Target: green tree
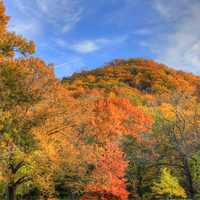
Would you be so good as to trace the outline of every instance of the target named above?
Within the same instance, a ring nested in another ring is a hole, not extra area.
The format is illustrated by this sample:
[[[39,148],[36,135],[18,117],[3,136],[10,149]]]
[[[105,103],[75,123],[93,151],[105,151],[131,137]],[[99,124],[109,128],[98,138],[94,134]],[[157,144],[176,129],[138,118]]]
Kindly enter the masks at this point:
[[[196,98],[190,94],[182,92],[177,92],[165,102],[161,103],[161,104],[157,109],[157,115],[154,126],[154,132],[157,145],[157,152],[160,156],[159,155],[160,159],[159,163],[169,167],[174,167],[177,171],[181,178],[184,184],[183,184],[190,199],[195,196],[195,189],[192,177],[192,174],[190,166],[190,162],[192,158],[199,150],[200,140],[199,141],[200,125],[199,121],[200,117],[199,106],[198,102]]]

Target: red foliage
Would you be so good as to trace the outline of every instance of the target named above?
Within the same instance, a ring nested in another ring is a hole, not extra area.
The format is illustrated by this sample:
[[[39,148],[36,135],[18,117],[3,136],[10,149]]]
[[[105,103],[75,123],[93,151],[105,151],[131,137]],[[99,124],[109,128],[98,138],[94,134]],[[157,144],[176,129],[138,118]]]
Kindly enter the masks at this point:
[[[142,141],[141,133],[144,133],[148,131],[152,124],[151,117],[146,114],[140,109],[132,105],[128,99],[124,98],[120,98],[108,97],[97,101],[95,105],[94,112],[94,116],[92,124],[93,128],[91,134],[97,138],[99,142],[99,149],[97,157],[96,168],[92,173],[91,182],[87,185],[86,190],[86,194],[82,198],[82,200],[90,200],[94,199],[107,200],[127,200],[128,196],[126,189],[126,182],[124,178],[125,172],[128,165],[127,161],[125,161],[124,156],[119,144],[120,138],[125,135],[130,135],[138,140]]]
[[[105,98],[103,99],[98,101],[96,105],[95,112],[96,116],[93,122],[93,126],[95,127],[94,135],[95,133],[97,137],[113,138],[113,135],[116,140],[116,136],[130,135],[139,140],[141,140],[141,138],[140,134],[146,132],[150,129],[152,125],[152,121],[151,117],[144,113],[141,109],[137,107],[132,105],[128,98]]]
[[[128,194],[126,190],[126,185],[124,177],[124,174],[128,164],[124,159],[124,157],[123,153],[120,148],[116,144],[112,144],[110,143],[111,144],[107,144],[103,152],[97,162],[96,168],[93,173],[92,176],[92,182],[88,185],[86,189],[87,193],[82,197],[82,200],[89,200],[96,199],[96,197],[99,197],[99,199],[104,200],[125,200],[128,198]]]

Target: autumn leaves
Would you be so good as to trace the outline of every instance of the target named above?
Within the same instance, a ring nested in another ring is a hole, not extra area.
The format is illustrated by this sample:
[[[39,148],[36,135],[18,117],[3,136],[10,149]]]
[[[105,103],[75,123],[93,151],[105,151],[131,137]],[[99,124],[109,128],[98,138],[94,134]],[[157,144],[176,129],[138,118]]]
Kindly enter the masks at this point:
[[[92,136],[96,137],[98,142],[96,144],[102,151],[98,157],[95,170],[92,173],[92,179],[90,183],[86,186],[87,193],[81,198],[86,199],[95,199],[98,197],[101,199],[120,199],[124,200],[128,198],[128,193],[126,189],[126,185],[125,174],[128,164],[125,157],[122,147],[121,139],[126,135],[130,135],[142,143],[140,133],[144,133],[148,131],[152,124],[151,118],[147,115],[144,114],[142,110],[132,105],[128,99],[122,98],[118,98],[108,97],[99,100],[95,102],[94,111],[94,118],[92,122]]]
[[[124,200],[131,199],[148,200],[172,197],[198,197],[199,193],[200,178],[199,174],[200,162],[199,150],[200,144],[199,136],[200,132],[199,87],[199,77],[170,69],[153,61],[141,59],[117,60],[102,68],[89,72],[84,72],[60,81],[54,75],[52,65],[48,65],[41,59],[31,57],[35,49],[34,43],[7,31],[7,24],[9,19],[5,14],[5,9],[1,1],[0,6],[0,199],[14,200],[19,199],[33,199],[50,200],[62,198],[88,200]]]
[[[110,199],[119,199],[124,200],[128,198],[128,193],[126,189],[125,171],[128,165],[121,147],[120,140],[123,136],[130,134],[138,139],[140,133],[148,130],[151,126],[151,118],[143,113],[141,110],[133,106],[127,98],[105,98],[100,94],[86,98],[84,102],[80,99],[76,99],[71,96],[69,91],[55,78],[51,66],[46,65],[41,59],[29,57],[34,51],[34,44],[19,36],[6,30],[8,21],[8,17],[4,15],[5,10],[2,1],[0,7],[0,17],[1,21],[0,30],[0,57],[1,61],[0,66],[0,110],[1,114],[0,119],[0,147],[1,157],[0,162],[1,198],[10,200],[23,199],[30,197],[33,192],[36,199],[55,199],[62,195],[58,188],[63,187],[72,195],[79,196],[83,199],[91,198]],[[18,58],[15,57],[17,52]]]

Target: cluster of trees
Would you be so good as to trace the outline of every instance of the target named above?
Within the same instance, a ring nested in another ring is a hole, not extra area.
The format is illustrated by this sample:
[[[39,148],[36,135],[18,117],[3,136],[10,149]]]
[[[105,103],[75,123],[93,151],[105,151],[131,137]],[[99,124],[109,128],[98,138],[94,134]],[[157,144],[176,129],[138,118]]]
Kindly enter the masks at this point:
[[[199,138],[200,130],[200,107],[199,88],[200,78],[190,73],[175,70],[164,65],[155,62],[151,60],[139,59],[131,59],[127,60],[115,60],[103,67],[92,71],[85,71],[63,79],[63,84],[69,91],[72,97],[79,100],[89,96],[99,96],[125,99],[152,119],[150,121],[145,119],[146,124],[143,123],[142,128],[149,128],[145,130],[139,130],[140,134],[135,135],[130,132],[138,129],[132,124],[142,122],[141,117],[125,125],[127,129],[123,129],[123,135],[120,140],[121,147],[124,153],[125,159],[128,163],[125,171],[126,187],[129,199],[169,199],[167,198],[178,199],[196,199],[200,198],[199,189],[199,154],[200,142]],[[112,125],[116,121],[107,119],[101,125],[101,133],[108,129],[107,124]],[[117,118],[118,113],[121,115],[120,103],[116,108],[120,109],[113,112]],[[129,108],[127,115],[131,113],[136,116],[137,111]],[[99,111],[96,119],[103,114]],[[118,131],[118,126],[113,130]],[[112,116],[112,112],[108,115]]]
[[[182,71],[177,71],[162,64],[159,64],[152,60],[147,60],[140,58],[135,59],[121,60],[115,60],[101,68],[96,69],[92,71],[86,71],[79,73],[75,73],[72,77],[63,79],[63,83],[70,85],[76,85],[80,87],[89,88],[103,88],[109,90],[113,90],[114,87],[128,87],[132,89],[136,89],[140,91],[145,92],[156,94],[168,93],[171,91],[179,89],[180,90],[184,90],[191,93],[195,90],[197,94],[199,91],[199,86],[200,78],[191,73],[187,73]]]
[[[87,200],[126,200],[130,199],[147,200],[174,198],[184,198],[196,199],[200,198],[200,125],[199,82],[200,78],[191,74],[176,71],[154,62],[141,59],[117,60],[100,69],[75,75],[62,81],[58,80],[53,73],[53,66],[46,64],[43,60],[33,57],[35,50],[35,43],[6,30],[9,19],[5,14],[4,2],[0,2],[0,200],[33,200],[74,199]]]

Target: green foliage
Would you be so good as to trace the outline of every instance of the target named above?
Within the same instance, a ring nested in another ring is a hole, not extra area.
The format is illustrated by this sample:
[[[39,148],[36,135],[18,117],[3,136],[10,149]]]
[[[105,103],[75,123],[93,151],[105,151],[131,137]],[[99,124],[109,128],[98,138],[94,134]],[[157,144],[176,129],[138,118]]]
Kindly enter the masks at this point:
[[[190,166],[191,168],[193,180],[194,186],[196,192],[196,196],[194,197],[199,198],[200,196],[200,152],[197,152],[192,158],[190,162]]]
[[[129,164],[126,173],[126,177],[128,181],[128,190],[130,193],[129,197],[135,199],[151,199],[152,197],[152,193],[151,189],[152,181],[153,180],[156,173],[156,167],[153,166],[153,159],[152,154],[153,146],[145,146],[142,144],[138,143],[135,139],[130,136],[129,136],[123,139],[123,148],[126,154],[126,158],[129,162]]]

